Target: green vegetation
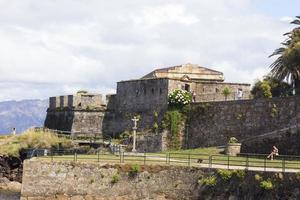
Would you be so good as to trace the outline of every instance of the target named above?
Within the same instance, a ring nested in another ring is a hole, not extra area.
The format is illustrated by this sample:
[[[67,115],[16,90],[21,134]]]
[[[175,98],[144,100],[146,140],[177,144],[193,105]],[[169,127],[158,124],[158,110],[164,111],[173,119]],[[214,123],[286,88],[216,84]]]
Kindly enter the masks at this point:
[[[212,187],[216,186],[217,182],[217,180],[216,176],[212,175],[213,176],[210,176],[201,180],[197,181],[200,183],[198,184],[201,184]]]
[[[291,96],[292,94],[293,89],[291,85],[285,82],[269,76],[267,76],[260,80],[256,81],[256,82],[251,91],[252,96],[257,99],[258,98],[263,98],[280,97]]]
[[[232,176],[234,171],[233,170],[219,169],[218,168],[217,172],[219,176],[220,176],[222,180],[226,181],[230,180]]]
[[[234,175],[240,179],[244,179],[244,178],[246,174],[245,170],[234,170]]]
[[[0,149],[0,154],[5,155],[14,156],[18,157],[21,149],[34,148],[56,148],[59,144],[62,147],[66,148],[72,146],[71,140],[69,140],[65,138],[60,138],[55,135],[55,134],[47,132],[41,132],[27,131],[20,135],[12,136],[1,140]]]
[[[226,86],[222,92],[223,96],[224,94],[225,100],[226,102],[228,97],[231,93],[231,92],[229,88],[227,87]]]
[[[231,137],[228,142],[229,143],[238,143],[238,141],[235,137]]]
[[[128,173],[129,177],[133,177],[132,178],[137,176],[137,175],[141,170],[140,165],[136,164],[134,164],[133,166],[132,164],[130,171]]]
[[[270,114],[272,118],[276,117],[276,116],[278,112],[276,104],[273,104],[271,110],[271,114]]]
[[[179,150],[174,150],[164,152],[166,153],[174,153],[191,154],[203,154],[216,155],[221,154],[224,150],[224,148],[213,147],[209,147],[207,148],[197,148],[193,149]]]
[[[253,87],[251,91],[251,93],[255,99],[260,98],[270,98],[272,97],[271,88],[270,84],[266,81],[265,80],[261,81],[257,81]]]
[[[291,82],[293,87],[295,90],[296,94],[300,94],[300,72],[299,68],[300,58],[300,28],[299,26],[295,28],[290,32],[283,35],[288,37],[286,38],[284,42],[280,43],[284,46],[283,47],[276,49],[272,55],[269,56],[279,56],[275,61],[275,62],[271,64],[271,76],[281,81],[286,80],[286,79]],[[300,16],[297,16],[295,20],[291,22],[291,24],[300,25]]]
[[[266,179],[268,180],[264,180],[260,182],[260,187],[265,190],[272,190],[274,188],[274,184],[273,184],[271,179]]]
[[[119,174],[116,174],[112,176],[112,178],[111,183],[115,184],[115,183],[119,182],[120,178]]]
[[[180,129],[184,123],[185,119],[185,118],[183,114],[180,110],[176,109],[174,109],[166,112],[163,121],[163,128],[166,128],[170,133],[168,136],[168,144],[170,149],[174,149],[177,150],[181,148],[180,141]]]
[[[255,174],[255,177],[254,177],[256,181],[262,181],[263,179],[259,174]]]
[[[76,92],[78,93],[76,94],[87,94],[89,92],[85,90],[80,90]]]

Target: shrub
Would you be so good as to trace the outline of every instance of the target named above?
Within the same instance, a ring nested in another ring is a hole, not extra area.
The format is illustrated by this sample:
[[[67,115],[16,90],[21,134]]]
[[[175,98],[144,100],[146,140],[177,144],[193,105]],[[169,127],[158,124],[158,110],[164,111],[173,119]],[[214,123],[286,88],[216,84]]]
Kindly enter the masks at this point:
[[[133,165],[132,165],[130,170],[128,174],[130,177],[135,177],[140,171],[141,170],[139,165],[137,164]]]
[[[271,180],[271,179],[267,179],[269,180],[264,180],[260,182],[260,187],[265,190],[271,190],[275,187],[274,186]]]
[[[238,141],[235,137],[231,137],[228,142],[229,143],[238,143]]]
[[[80,90],[76,92],[78,93],[76,94],[87,94],[89,92],[85,90]]]
[[[115,183],[119,182],[120,178],[121,177],[117,174],[113,175],[112,178],[111,183],[115,184]]]
[[[201,180],[199,180],[200,185],[202,183],[204,185],[209,186],[211,187],[216,186],[217,182],[217,178],[213,175],[211,176],[210,176]]]
[[[240,179],[244,179],[245,175],[245,171],[243,170],[234,170],[234,172],[235,176],[239,178]]]
[[[190,92],[184,90],[176,89],[171,93],[169,94],[168,99],[168,104],[171,106],[179,107],[183,107],[185,105],[189,104],[192,100],[192,96]]]
[[[255,180],[257,181],[261,181],[263,179],[259,174],[255,174]]]
[[[233,171],[231,170],[222,169],[218,169],[217,171],[218,175],[222,178],[222,180],[226,181],[230,180],[233,174]]]

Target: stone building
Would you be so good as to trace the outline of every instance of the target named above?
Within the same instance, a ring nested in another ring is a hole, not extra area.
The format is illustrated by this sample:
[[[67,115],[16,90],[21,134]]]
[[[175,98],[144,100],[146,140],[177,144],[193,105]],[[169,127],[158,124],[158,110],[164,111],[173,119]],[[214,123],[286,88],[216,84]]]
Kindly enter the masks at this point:
[[[78,131],[92,129],[99,130],[108,135],[117,135],[131,128],[131,119],[133,116],[140,115],[141,119],[139,123],[140,130],[151,129],[154,122],[154,112],[158,113],[158,119],[162,120],[164,114],[168,106],[168,96],[174,89],[183,89],[196,94],[195,99],[196,102],[216,101],[224,101],[223,89],[228,88],[230,92],[226,99],[229,100],[236,100],[249,99],[250,95],[250,84],[238,83],[228,83],[224,82],[224,76],[222,72],[216,71],[193,64],[186,64],[177,66],[159,69],[155,70],[139,79],[122,81],[117,83],[117,90],[116,94],[107,96],[107,105],[104,112],[101,106],[103,104],[100,95],[83,94],[55,97],[50,97],[50,105],[45,125],[47,127],[57,129],[63,128],[73,131]],[[72,120],[66,112],[77,113],[79,122],[74,123],[67,128],[60,124],[64,123],[69,124]],[[63,113],[56,108],[69,108]],[[96,119],[85,119],[89,116]],[[80,118],[80,114],[85,117]],[[96,124],[97,128],[94,127]]]
[[[85,92],[79,92],[75,95],[71,95],[52,97],[49,98],[49,105],[45,122],[45,127],[52,129],[63,131],[69,131],[76,135],[77,134],[89,134],[93,135],[102,133],[102,122],[105,112],[106,108],[105,104],[102,100],[102,95],[98,94],[93,94]]]

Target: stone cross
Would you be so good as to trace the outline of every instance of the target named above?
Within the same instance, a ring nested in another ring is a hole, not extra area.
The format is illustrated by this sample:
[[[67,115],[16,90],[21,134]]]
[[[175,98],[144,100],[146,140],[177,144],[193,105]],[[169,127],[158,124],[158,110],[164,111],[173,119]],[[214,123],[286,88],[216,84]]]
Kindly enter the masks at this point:
[[[134,152],[135,154],[136,150],[136,136],[137,126],[137,122],[140,120],[136,117],[135,116],[132,120],[134,123],[134,125],[132,129],[133,129],[133,147],[132,152]]]

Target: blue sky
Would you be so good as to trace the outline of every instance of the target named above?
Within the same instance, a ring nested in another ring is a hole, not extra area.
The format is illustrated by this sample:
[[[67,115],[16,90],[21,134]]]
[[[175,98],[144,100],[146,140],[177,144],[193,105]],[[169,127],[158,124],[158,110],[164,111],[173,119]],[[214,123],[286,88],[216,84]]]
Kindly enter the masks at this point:
[[[253,5],[257,10],[257,11],[262,13],[266,15],[269,15],[274,17],[291,16],[296,16],[300,15],[300,10],[299,12],[300,6],[300,1],[296,0],[253,0]]]
[[[253,83],[256,79],[260,78],[268,72],[268,66],[276,59],[267,57],[277,48],[284,39],[282,35],[293,27],[288,23],[295,15],[299,15],[300,1],[292,0],[288,1],[278,0],[193,0],[131,0],[127,1],[119,0],[62,0],[58,1],[48,0],[39,1],[33,0],[0,0],[0,101],[38,98],[43,99],[53,96],[74,93],[80,89],[103,93],[115,93],[116,81],[138,78],[157,68],[187,63],[193,63],[224,72],[226,82],[242,82]]]

